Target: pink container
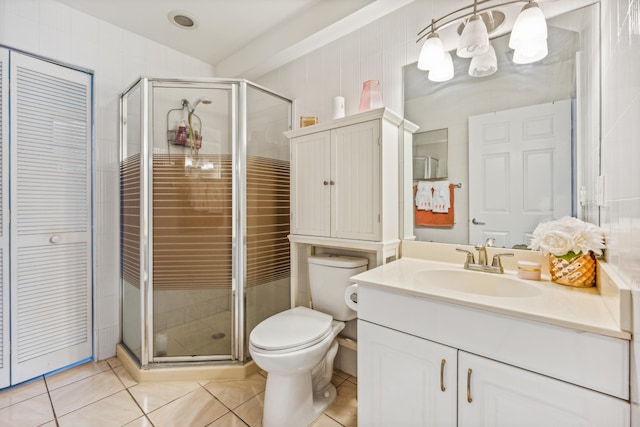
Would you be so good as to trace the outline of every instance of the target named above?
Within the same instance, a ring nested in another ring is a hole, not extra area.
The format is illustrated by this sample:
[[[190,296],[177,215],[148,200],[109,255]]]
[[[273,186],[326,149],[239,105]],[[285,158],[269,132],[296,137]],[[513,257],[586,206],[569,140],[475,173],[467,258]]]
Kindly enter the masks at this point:
[[[525,261],[518,261],[517,264],[518,274],[517,272],[519,278],[527,280],[541,280],[541,265],[540,263]]]
[[[370,80],[363,83],[363,85],[358,112],[363,112],[383,107],[382,99],[380,89],[380,82],[377,80]]]

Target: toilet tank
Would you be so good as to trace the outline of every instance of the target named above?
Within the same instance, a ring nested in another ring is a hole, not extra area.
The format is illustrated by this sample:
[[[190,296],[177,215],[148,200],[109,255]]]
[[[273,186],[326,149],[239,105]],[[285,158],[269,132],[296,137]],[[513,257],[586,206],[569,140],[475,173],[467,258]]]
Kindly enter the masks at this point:
[[[308,258],[310,287],[313,309],[331,315],[335,320],[346,321],[356,318],[356,312],[349,308],[344,301],[344,293],[346,288],[352,284],[349,278],[367,269],[368,260],[364,258],[334,255],[316,255]]]

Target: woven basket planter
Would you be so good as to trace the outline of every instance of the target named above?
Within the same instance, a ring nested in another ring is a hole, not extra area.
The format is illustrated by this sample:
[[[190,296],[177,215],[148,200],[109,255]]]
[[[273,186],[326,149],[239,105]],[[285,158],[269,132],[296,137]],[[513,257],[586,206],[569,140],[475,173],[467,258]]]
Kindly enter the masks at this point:
[[[594,286],[596,283],[596,259],[592,251],[588,253],[582,253],[569,260],[549,254],[551,280],[556,283],[569,286],[585,288]]]

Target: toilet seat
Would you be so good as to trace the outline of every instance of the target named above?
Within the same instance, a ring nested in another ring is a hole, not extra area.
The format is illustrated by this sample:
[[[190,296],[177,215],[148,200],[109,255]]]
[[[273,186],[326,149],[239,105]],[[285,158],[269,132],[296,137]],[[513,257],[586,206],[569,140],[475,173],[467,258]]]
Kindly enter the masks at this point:
[[[326,338],[332,331],[332,316],[304,307],[296,307],[279,313],[263,321],[253,329],[250,335],[250,342],[255,347],[266,351],[281,352],[295,351],[312,346]]]

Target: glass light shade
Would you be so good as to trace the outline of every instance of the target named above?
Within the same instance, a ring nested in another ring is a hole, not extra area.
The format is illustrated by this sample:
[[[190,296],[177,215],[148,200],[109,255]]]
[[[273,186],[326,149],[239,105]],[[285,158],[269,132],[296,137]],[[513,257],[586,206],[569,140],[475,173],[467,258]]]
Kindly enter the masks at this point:
[[[429,35],[422,47],[419,57],[417,67],[422,70],[430,70],[437,66],[444,58],[444,51],[442,42],[440,39],[438,34],[434,32]]]
[[[491,75],[495,73],[498,69],[497,64],[497,59],[496,55],[495,50],[491,44],[488,50],[485,54],[478,56],[472,58],[469,69],[468,74],[473,77],[483,77]]]
[[[533,63],[542,59],[546,57],[548,53],[547,39],[538,39],[540,40],[530,41],[526,47],[521,47],[514,50],[513,62],[517,64],[526,64]]]
[[[517,49],[524,47],[532,41],[536,41],[542,39],[546,40],[548,35],[546,21],[544,15],[536,2],[528,2],[523,8],[517,18],[512,30],[509,41],[509,47],[512,49]]]
[[[450,80],[454,77],[454,68],[452,58],[450,53],[446,52],[443,59],[440,64],[436,67],[430,70],[428,74],[428,80],[435,82],[442,82]]]
[[[481,55],[487,52],[489,48],[489,39],[487,29],[480,16],[474,14],[465,25],[461,35],[457,51],[457,55],[462,58],[469,58]]]

